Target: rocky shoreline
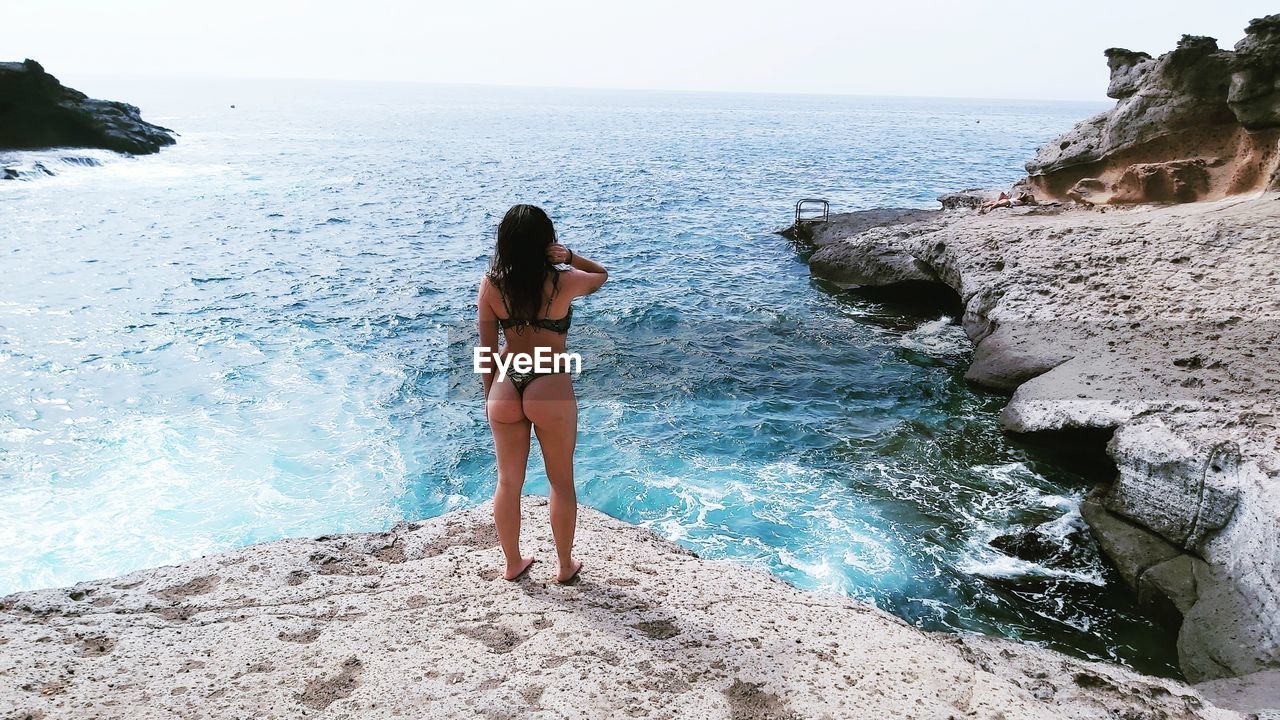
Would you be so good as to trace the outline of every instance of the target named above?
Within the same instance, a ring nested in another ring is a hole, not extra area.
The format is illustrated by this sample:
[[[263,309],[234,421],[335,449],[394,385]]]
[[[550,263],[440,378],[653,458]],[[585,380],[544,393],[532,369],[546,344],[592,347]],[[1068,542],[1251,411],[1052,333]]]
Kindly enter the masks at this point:
[[[1254,198],[1161,207],[1100,210],[1058,207],[1011,208],[980,215],[971,210],[938,211],[924,219],[861,230],[862,218],[838,216],[814,233],[818,249],[809,260],[814,275],[842,287],[897,288],[900,293],[939,282],[955,290],[965,308],[961,322],[976,348],[967,377],[981,386],[1013,393],[1001,419],[1008,430],[1021,433],[1097,429],[1114,432],[1107,449],[1120,471],[1113,483],[1096,491],[1082,509],[1101,545],[1148,609],[1180,623],[1179,659],[1186,676],[1196,680],[1248,674],[1280,665],[1278,573],[1280,494],[1275,401],[1280,375],[1275,358],[1280,337],[1280,195],[1269,193]],[[848,221],[859,231],[846,237]]]
[[[487,505],[376,533],[283,540],[67,588],[20,593],[0,599],[0,718],[436,717],[844,718],[1241,718],[1213,705],[1198,691],[1176,681],[1144,676],[1115,665],[1082,661],[1052,651],[983,636],[923,632],[880,610],[833,595],[803,592],[741,564],[703,560],[647,531],[583,507],[577,543],[587,565],[580,583],[565,587],[547,581],[545,563],[515,584],[500,579],[501,556]],[[524,517],[529,548],[546,563],[553,556],[543,498],[525,498]],[[1248,708],[1248,696],[1230,696]]]
[[[1068,443],[1095,443],[1102,432],[1118,471],[1113,481],[1095,489],[1081,509],[1092,531],[1142,605],[1177,629],[1180,668],[1193,681],[1248,677],[1240,683],[1270,683],[1280,664],[1280,390],[1280,90],[1280,14],[1252,21],[1234,52],[1219,50],[1212,38],[1184,36],[1176,49],[1159,57],[1115,48],[1106,51],[1116,106],[1047,143],[1026,166],[1029,175],[1004,195],[972,191],[943,196],[941,210],[880,210],[832,216],[830,222],[793,228],[788,235],[809,246],[811,273],[840,287],[903,294],[942,286],[954,292],[964,312],[960,321],[976,348],[966,377],[977,385],[1012,394],[1001,421],[1012,433],[1058,433]],[[1280,687],[1269,702],[1280,708]]]
[[[943,210],[892,209],[836,215],[827,224],[800,227],[814,275],[845,289],[954,293],[975,352],[969,380],[1012,395],[1002,420],[1012,433],[1057,433],[1067,443],[1095,442],[1104,433],[1117,477],[1094,490],[1081,509],[1095,536],[1144,607],[1177,627],[1180,665],[1196,687],[1001,639],[920,631],[886,613],[841,597],[800,591],[743,565],[704,560],[648,532],[584,508],[578,546],[588,566],[578,585],[547,583],[543,565],[518,583],[504,583],[489,507],[466,510],[384,532],[277,541],[114,578],[0,597],[0,718],[107,717],[614,717],[1193,718],[1280,717],[1280,416],[1276,411],[1280,348],[1280,104],[1276,89],[1280,15],[1255,21],[1234,53],[1194,36],[1160,58],[1117,48],[1107,52],[1117,106],[1042,148],[1019,187],[1039,201],[977,213],[993,194],[960,193],[943,198]],[[124,152],[153,152],[173,139],[124,105],[84,99],[29,62],[0,64],[0,82],[39,80],[62,113],[63,100],[119,122],[36,144],[92,144]],[[529,498],[523,507],[530,550],[552,558],[544,500]]]

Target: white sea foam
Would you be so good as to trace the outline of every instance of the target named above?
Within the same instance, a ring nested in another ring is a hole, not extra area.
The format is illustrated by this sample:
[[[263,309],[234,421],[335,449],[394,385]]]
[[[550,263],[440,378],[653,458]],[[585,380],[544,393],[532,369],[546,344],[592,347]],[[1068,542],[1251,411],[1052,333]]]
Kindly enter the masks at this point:
[[[1048,567],[993,551],[984,553],[977,553],[964,557],[956,567],[962,571],[976,576],[1011,579],[1023,577],[1056,578],[1100,586],[1105,586],[1105,579],[1099,571],[1085,571]]]
[[[903,336],[900,341],[902,347],[919,352],[937,356],[951,356],[966,353],[971,350],[972,346],[962,327],[956,324],[953,318],[944,316],[934,320],[921,323],[918,327]]]

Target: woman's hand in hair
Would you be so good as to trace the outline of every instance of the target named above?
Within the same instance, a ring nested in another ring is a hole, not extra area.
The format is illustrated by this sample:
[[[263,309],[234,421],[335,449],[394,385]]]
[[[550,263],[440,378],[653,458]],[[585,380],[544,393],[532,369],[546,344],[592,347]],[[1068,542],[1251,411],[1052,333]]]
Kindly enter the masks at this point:
[[[547,247],[546,255],[552,264],[563,264],[567,262],[570,256],[570,252],[568,248],[561,244],[557,243],[553,243]]]

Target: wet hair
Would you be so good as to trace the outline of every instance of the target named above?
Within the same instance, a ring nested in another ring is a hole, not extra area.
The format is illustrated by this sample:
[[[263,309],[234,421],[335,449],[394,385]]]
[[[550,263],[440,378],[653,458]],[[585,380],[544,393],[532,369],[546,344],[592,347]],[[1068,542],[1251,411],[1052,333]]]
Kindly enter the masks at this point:
[[[495,247],[487,274],[490,281],[502,294],[511,318],[518,321],[531,321],[540,318],[543,310],[543,290],[548,274],[552,277],[553,291],[558,279],[558,274],[546,254],[547,248],[556,241],[555,227],[548,215],[541,208],[526,204],[517,204],[508,210],[498,226]]]

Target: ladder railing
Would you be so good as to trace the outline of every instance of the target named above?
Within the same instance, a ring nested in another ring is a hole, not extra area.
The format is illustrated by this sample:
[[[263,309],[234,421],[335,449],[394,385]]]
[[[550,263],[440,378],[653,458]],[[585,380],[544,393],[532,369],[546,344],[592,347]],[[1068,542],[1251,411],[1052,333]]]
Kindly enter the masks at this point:
[[[807,198],[798,201],[795,206],[795,225],[799,226],[808,223],[827,222],[829,218],[829,202],[823,199]]]

